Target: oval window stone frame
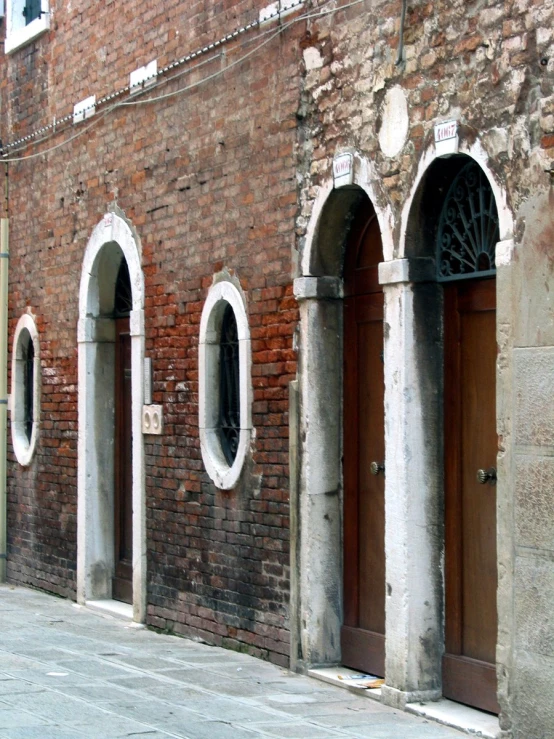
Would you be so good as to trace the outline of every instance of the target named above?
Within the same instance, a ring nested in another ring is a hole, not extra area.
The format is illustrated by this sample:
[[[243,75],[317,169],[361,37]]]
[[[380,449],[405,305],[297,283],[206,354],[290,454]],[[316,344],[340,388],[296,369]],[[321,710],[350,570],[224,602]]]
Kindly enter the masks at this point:
[[[31,463],[36,447],[39,429],[41,377],[40,366],[40,345],[38,332],[34,318],[31,314],[27,313],[19,317],[14,336],[12,350],[11,381],[11,436],[14,453],[18,462],[22,466],[27,466]],[[23,346],[23,341],[32,342],[34,351],[33,382],[33,421],[30,441],[25,431],[24,362],[22,354]]]
[[[227,274],[213,283],[209,291],[203,307],[200,325],[199,346],[199,432],[202,458],[208,475],[219,489],[229,490],[235,487],[240,477],[249,448],[252,434],[252,420],[251,341],[244,297],[240,288]],[[230,467],[224,456],[218,432],[220,395],[219,385],[220,367],[220,343],[221,323],[224,310],[228,303],[233,310],[237,325],[239,349],[240,432],[237,453],[233,463]]]

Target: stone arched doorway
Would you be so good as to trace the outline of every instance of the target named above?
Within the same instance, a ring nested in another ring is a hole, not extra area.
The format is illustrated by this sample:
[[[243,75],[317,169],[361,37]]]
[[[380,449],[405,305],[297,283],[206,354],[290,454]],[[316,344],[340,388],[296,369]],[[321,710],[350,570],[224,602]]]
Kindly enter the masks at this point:
[[[362,385],[379,391],[363,397],[371,404],[371,416],[382,420],[374,425],[380,440],[371,451],[373,461],[383,462],[382,292],[377,279],[378,263],[383,259],[382,230],[388,247],[387,210],[374,207],[377,197],[360,184],[330,190],[314,215],[316,223],[302,258],[304,276],[295,279],[295,294],[301,307],[298,432],[299,443],[298,504],[298,583],[292,585],[293,637],[292,665],[301,666],[336,664],[346,655],[346,663],[361,670],[360,654],[374,653],[364,668],[382,672],[384,660],[384,488],[382,475],[371,475],[365,448],[358,453],[360,438],[365,444],[370,418],[356,411]],[[380,524],[373,550],[368,545],[368,522],[360,519],[360,515]],[[359,490],[368,486],[375,489],[371,513],[367,506],[370,497],[360,500]],[[350,342],[349,366],[343,350],[346,336]],[[375,605],[376,620],[366,618]]]
[[[144,287],[138,240],[125,219],[116,213],[108,213],[96,227],[88,243],[84,256],[80,289],[78,337],[79,361],[78,529],[77,596],[80,603],[102,602],[107,609],[114,600],[131,601],[133,620],[144,621],[146,597],[146,557],[144,457],[141,421],[143,394],[144,335]],[[113,609],[126,614],[125,609],[114,604]],[[123,468],[130,451],[131,458]]]
[[[391,663],[383,693],[387,703],[402,703],[433,692],[498,714],[496,671],[497,622],[496,479],[496,323],[495,252],[507,223],[499,215],[495,193],[485,171],[467,154],[431,160],[407,205],[405,240],[401,245],[402,258],[380,269],[386,295],[385,319],[391,330],[385,350],[386,363],[393,353],[402,355],[406,381],[399,383],[388,375],[386,414],[401,410],[401,425],[410,431],[404,448],[399,444],[398,429],[387,428],[387,456],[394,456],[395,469],[388,470],[387,483],[396,486],[404,533],[387,541],[387,565],[394,560],[394,548],[404,549],[406,582],[418,577],[418,587],[408,585],[388,600],[387,619],[404,615],[404,625],[427,640],[423,660],[415,661],[417,650],[406,650],[404,675]],[[398,325],[409,326],[409,340]],[[404,321],[398,320],[399,305]]]

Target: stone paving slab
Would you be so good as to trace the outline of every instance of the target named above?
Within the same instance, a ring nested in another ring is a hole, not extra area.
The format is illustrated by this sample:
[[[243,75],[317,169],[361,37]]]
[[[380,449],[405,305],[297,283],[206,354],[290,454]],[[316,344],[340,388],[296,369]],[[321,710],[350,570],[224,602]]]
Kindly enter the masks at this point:
[[[167,635],[161,635],[39,591],[0,584],[0,739],[109,739],[117,737],[139,737],[145,739],[253,739],[283,737],[287,739],[454,739],[462,733],[418,717],[389,708],[380,703],[242,654]]]

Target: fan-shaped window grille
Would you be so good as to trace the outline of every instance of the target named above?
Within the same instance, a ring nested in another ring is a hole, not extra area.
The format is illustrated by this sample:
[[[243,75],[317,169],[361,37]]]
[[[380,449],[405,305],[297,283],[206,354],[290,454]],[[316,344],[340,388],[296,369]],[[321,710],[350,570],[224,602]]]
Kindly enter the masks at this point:
[[[439,222],[436,257],[437,269],[437,280],[448,281],[495,274],[495,246],[499,239],[498,214],[495,199],[490,185],[482,170],[473,161],[462,168],[450,187],[445,199]]]
[[[237,322],[231,305],[227,304],[223,316],[220,343],[220,399],[218,431],[223,452],[227,463],[231,466],[235,460],[238,448],[240,429],[239,348]]]

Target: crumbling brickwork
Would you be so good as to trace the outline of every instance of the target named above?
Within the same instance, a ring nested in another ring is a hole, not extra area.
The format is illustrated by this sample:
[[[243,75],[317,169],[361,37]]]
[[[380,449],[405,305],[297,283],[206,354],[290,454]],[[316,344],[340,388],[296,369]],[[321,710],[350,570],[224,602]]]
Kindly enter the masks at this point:
[[[408,3],[401,64],[397,62],[402,2],[368,2],[309,23],[304,43],[305,66],[300,132],[300,167],[305,174],[302,194],[303,214],[309,215],[314,186],[329,174],[331,159],[336,151],[350,147],[368,156],[396,213],[400,212],[413,184],[423,148],[431,142],[434,122],[455,117],[468,128],[468,136],[479,136],[490,155],[490,165],[503,182],[525,182],[525,186],[508,188],[508,195],[515,209],[531,189],[545,186],[545,172],[554,156],[553,81],[554,45],[552,3],[525,1],[519,2],[479,2]],[[406,95],[409,112],[409,131],[401,151],[396,157],[385,157],[379,143],[383,104],[388,89],[399,85]]]
[[[29,309],[36,317],[41,345],[42,401],[38,447],[30,467],[22,468],[10,453],[8,570],[10,579],[70,596],[75,592],[77,505],[77,316],[83,252],[93,229],[107,209],[116,204],[140,235],[145,283],[146,355],[153,358],[153,402],[164,405],[164,435],[145,442],[148,550],[148,622],[162,628],[233,646],[285,664],[288,650],[288,383],[297,370],[292,342],[297,314],[290,281],[297,197],[294,154],[299,72],[298,27],[293,27],[241,62],[266,36],[256,29],[161,78],[162,82],[149,96],[164,95],[208,77],[206,82],[166,100],[110,110],[111,102],[99,108],[90,131],[42,157],[7,164],[11,236],[10,337],[21,313]],[[95,93],[98,99],[128,85],[129,72],[157,57],[159,69],[257,19],[261,2],[232,3],[109,3],[101,8],[85,3],[52,2],[51,31],[3,59],[3,142],[14,141],[71,112],[75,103]],[[256,432],[246,470],[238,491],[217,492],[203,469],[198,442],[198,330],[203,301],[214,274],[224,267],[236,275],[246,296],[252,343],[253,421]],[[65,122],[42,143],[18,152],[23,158],[62,143],[81,129]]]

